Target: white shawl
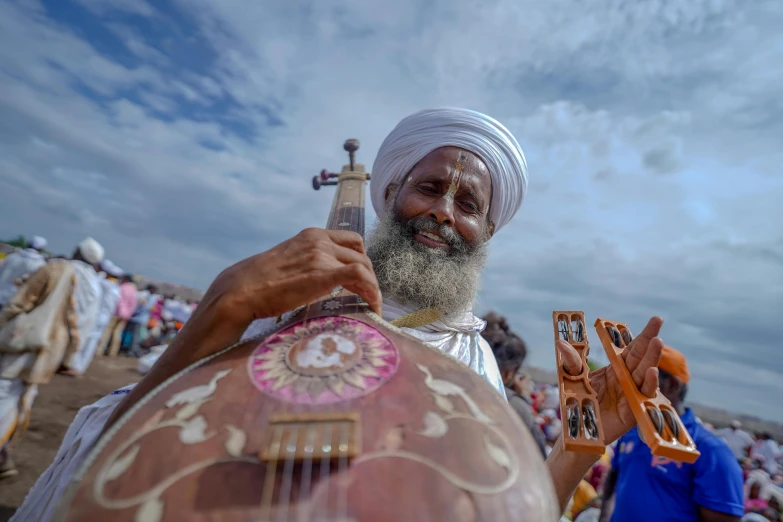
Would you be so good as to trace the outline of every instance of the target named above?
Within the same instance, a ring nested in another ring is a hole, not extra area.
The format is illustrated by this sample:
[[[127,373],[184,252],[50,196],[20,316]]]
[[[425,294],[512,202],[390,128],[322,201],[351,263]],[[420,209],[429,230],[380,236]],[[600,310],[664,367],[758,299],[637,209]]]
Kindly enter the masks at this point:
[[[93,330],[98,316],[101,302],[102,290],[99,277],[93,267],[81,261],[71,261],[74,267],[76,282],[72,296],[72,304],[76,319],[76,324],[72,325],[75,329],[79,339],[79,345],[76,352],[83,350]]]
[[[486,322],[475,316],[471,311],[466,311],[462,316],[449,320],[443,319],[419,328],[402,328],[403,331],[451,356],[455,357],[483,377],[505,397],[505,390],[496,360],[490,346],[484,338],[480,335],[486,326]],[[384,299],[383,308],[383,316],[385,320],[391,321],[415,311]]]

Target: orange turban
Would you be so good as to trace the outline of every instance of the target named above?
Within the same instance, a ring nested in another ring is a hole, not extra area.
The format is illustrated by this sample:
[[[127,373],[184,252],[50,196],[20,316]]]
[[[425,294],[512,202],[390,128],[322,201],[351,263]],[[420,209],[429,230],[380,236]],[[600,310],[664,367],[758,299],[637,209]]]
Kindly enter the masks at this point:
[[[680,352],[668,346],[664,346],[658,368],[676,377],[685,384],[688,384],[690,378],[690,374],[685,356]]]

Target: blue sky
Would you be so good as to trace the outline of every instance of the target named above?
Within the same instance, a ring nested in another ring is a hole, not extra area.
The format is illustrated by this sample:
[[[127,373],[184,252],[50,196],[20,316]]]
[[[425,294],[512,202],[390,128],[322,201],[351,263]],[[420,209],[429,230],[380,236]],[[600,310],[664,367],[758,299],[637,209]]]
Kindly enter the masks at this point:
[[[362,0],[263,2],[187,0],[10,0],[0,4],[0,235],[43,234],[58,251],[68,251],[88,233],[102,241],[112,261],[127,269],[203,288],[226,266],[326,220],[331,196],[311,190],[308,179],[323,168],[338,169],[344,161],[343,139],[360,138],[359,160],[370,166],[383,136],[405,115],[424,107],[456,105],[483,111],[505,123],[523,145],[530,167],[530,189],[519,216],[494,238],[478,310],[499,309],[530,344],[530,364],[553,367],[552,309],[584,309],[588,316],[626,321],[637,331],[653,313],[665,317],[663,340],[685,352],[692,368],[692,400],[783,421],[783,359],[779,353],[783,251],[783,180],[783,100],[783,38],[777,25],[783,5],[775,0],[748,2],[711,0],[624,2],[612,0],[576,1],[446,0],[373,2]]]

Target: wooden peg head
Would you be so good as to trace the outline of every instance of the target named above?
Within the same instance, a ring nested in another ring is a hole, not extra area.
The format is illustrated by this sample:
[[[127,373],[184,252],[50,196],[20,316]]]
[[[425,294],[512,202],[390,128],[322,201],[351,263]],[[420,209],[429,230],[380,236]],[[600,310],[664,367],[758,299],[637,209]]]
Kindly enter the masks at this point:
[[[345,150],[350,153],[348,154],[355,153],[359,148],[360,144],[359,140],[355,139],[347,139],[344,144],[344,150]]]

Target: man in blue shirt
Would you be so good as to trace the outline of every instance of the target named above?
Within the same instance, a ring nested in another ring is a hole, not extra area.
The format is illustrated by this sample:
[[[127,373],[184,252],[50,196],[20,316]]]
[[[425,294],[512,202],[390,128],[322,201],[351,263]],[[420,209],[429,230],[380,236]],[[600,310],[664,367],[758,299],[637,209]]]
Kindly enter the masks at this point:
[[[624,522],[720,522],[739,521],[744,513],[742,471],[727,444],[720,438],[710,432],[698,422],[692,410],[683,406],[690,376],[684,355],[666,345],[663,350],[659,366],[659,388],[675,408],[701,454],[693,464],[681,463],[652,455],[649,447],[640,439],[638,428],[634,428],[618,440],[612,462],[612,469],[604,488],[604,507],[599,521]]]

